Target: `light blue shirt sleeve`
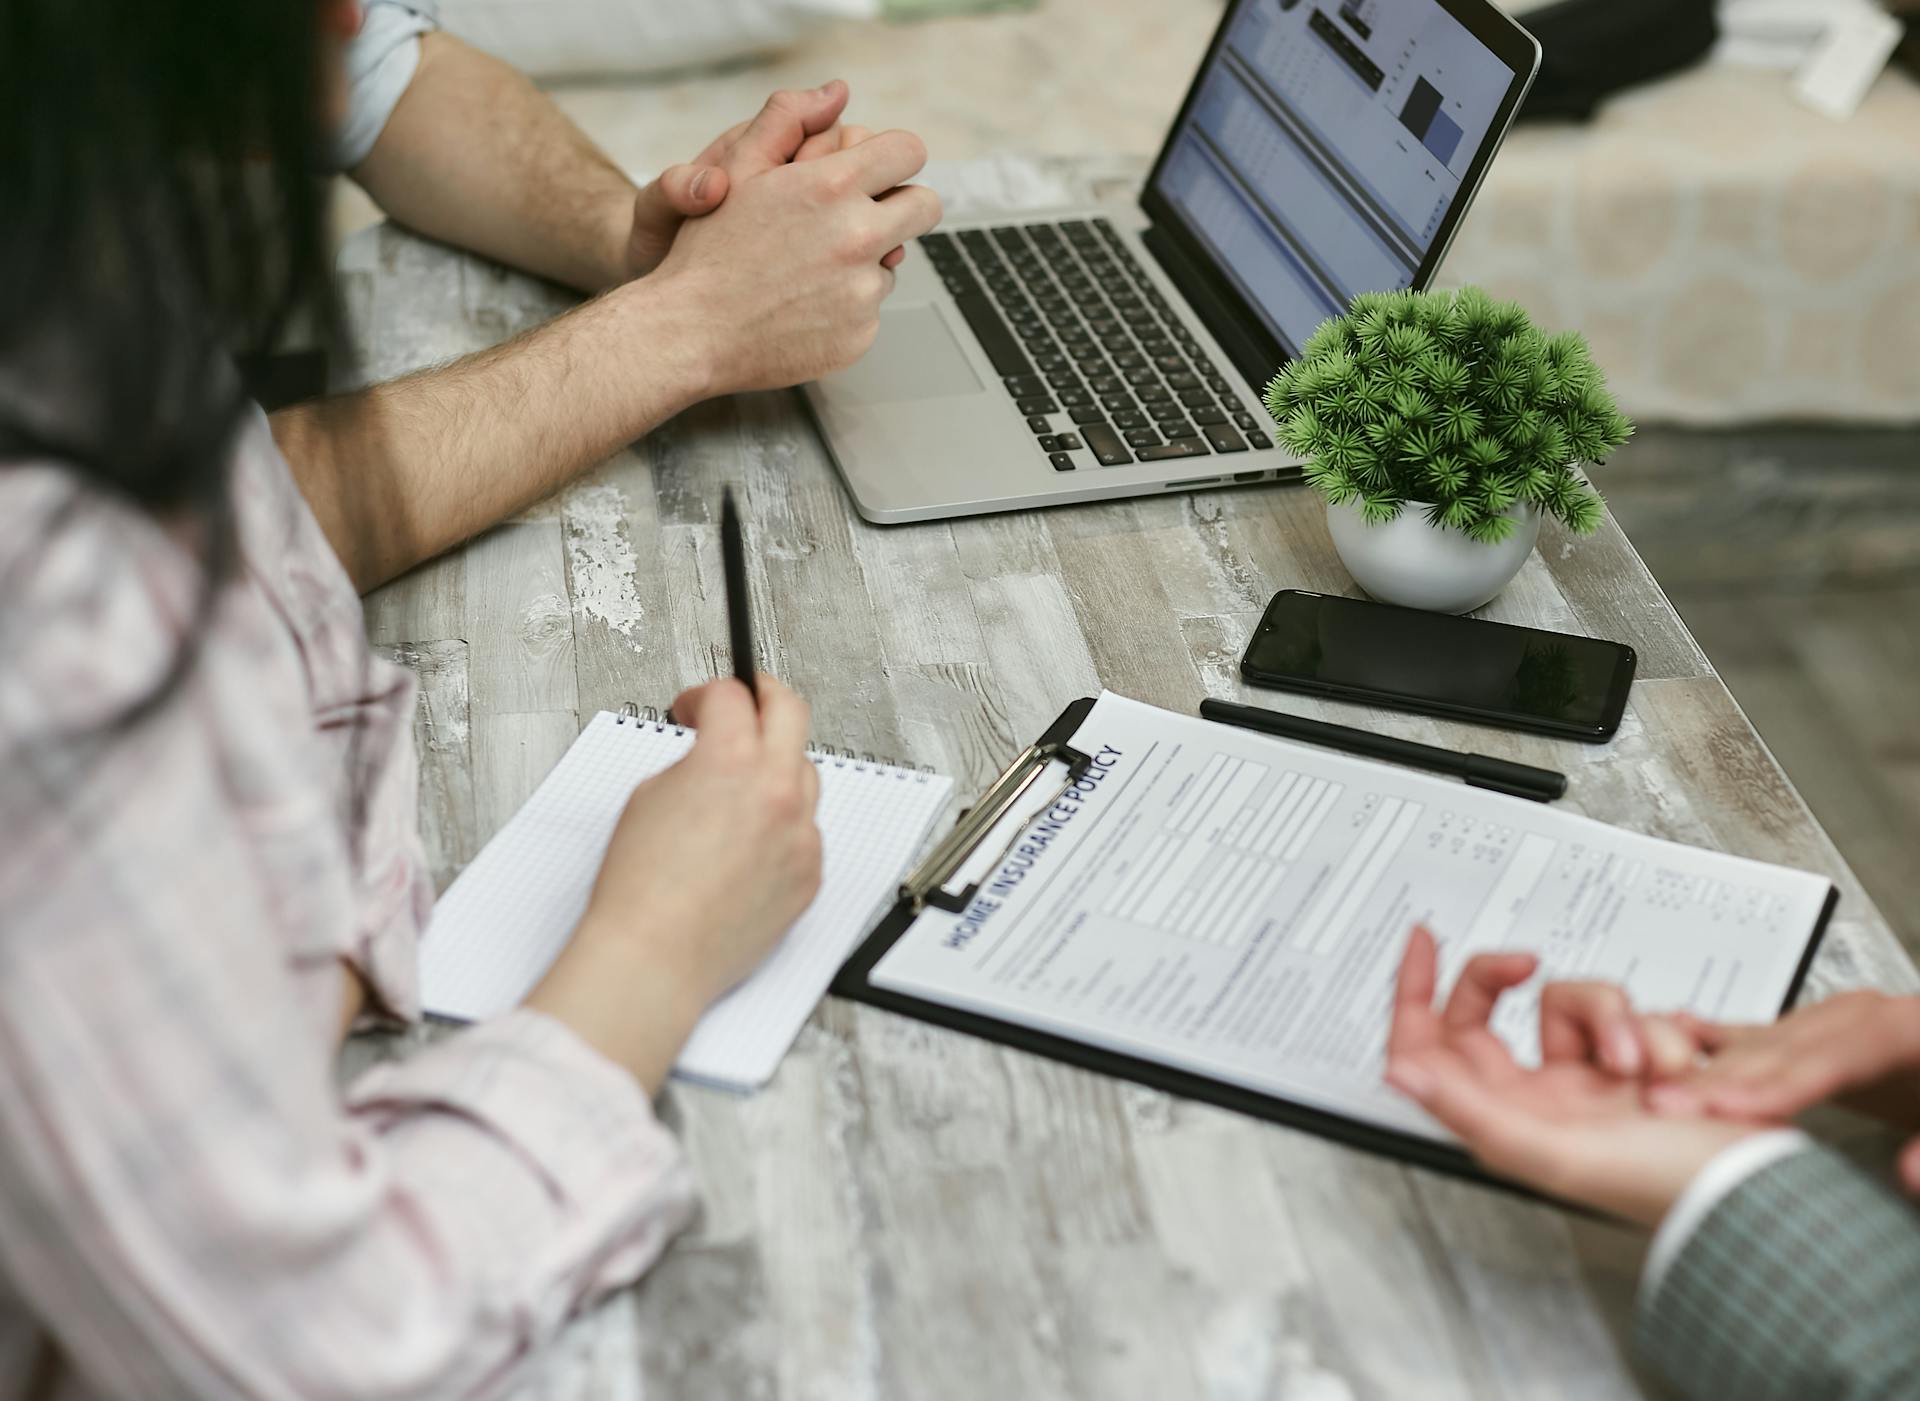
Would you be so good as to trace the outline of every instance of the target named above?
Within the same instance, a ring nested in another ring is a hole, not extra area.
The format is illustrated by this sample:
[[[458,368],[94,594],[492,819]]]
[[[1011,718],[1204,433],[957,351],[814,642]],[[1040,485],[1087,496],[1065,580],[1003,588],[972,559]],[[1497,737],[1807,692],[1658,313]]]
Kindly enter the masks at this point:
[[[345,60],[349,94],[345,119],[334,135],[330,157],[334,169],[349,170],[368,155],[414,75],[419,61],[420,35],[438,28],[438,0],[367,0],[361,32],[347,45]]]

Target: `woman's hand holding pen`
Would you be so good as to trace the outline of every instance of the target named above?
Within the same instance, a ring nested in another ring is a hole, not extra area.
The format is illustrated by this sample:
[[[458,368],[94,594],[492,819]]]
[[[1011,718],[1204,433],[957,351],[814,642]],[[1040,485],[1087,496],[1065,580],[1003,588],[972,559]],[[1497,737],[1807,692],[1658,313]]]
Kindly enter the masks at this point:
[[[650,1092],[659,1088],[693,1025],[705,1008],[752,972],[815,896],[821,875],[821,839],[814,817],[819,788],[818,773],[805,751],[810,715],[804,700],[764,673],[758,679],[759,707],[741,682],[728,677],[684,693],[673,704],[674,717],[697,732],[688,757],[636,789],[618,825],[587,909],[573,941],[527,1003],[566,1022],[591,1043],[633,1071]]]

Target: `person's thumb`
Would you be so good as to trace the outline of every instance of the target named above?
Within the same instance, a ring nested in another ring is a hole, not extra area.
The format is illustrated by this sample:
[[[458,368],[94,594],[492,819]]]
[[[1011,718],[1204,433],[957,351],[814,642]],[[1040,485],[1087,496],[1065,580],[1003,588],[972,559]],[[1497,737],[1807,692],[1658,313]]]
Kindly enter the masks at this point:
[[[631,277],[642,276],[653,270],[666,255],[683,220],[712,212],[725,198],[730,185],[726,172],[713,166],[678,165],[670,168],[638,191],[635,198],[633,220],[628,241],[626,274]]]
[[[729,174],[720,167],[683,164],[669,167],[641,194],[651,191],[663,215],[675,218],[697,217],[711,212],[723,202],[730,186]]]

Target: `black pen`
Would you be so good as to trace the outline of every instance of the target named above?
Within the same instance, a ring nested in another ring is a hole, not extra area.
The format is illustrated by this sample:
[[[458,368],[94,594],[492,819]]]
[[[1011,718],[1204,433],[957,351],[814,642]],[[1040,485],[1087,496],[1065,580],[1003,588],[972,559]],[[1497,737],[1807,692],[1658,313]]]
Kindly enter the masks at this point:
[[[1463,778],[1468,785],[1542,802],[1550,802],[1564,795],[1567,785],[1565,774],[1482,755],[1458,752],[1257,707],[1207,698],[1199,707],[1203,718],[1376,759],[1380,759]]]
[[[748,590],[743,532],[731,487],[724,490],[720,527],[723,567],[734,674],[747,688],[758,705],[750,603]]]

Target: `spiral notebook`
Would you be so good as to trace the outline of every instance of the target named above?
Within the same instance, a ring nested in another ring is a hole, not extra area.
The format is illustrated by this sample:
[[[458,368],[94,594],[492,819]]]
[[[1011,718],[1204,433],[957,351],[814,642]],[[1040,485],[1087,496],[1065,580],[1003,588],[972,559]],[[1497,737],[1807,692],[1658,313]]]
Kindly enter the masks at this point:
[[[475,1021],[503,1012],[521,1002],[564,948],[583,912],[618,817],[635,786],[681,759],[693,745],[692,732],[631,708],[597,714],[541,785],[450,886],[436,906],[421,952],[422,996],[429,1014]],[[754,1089],[768,1081],[846,956],[896,895],[902,875],[949,800],[953,781],[941,775],[820,748],[810,752],[822,779],[817,817],[823,836],[823,876],[819,894],[757,971],[703,1016],[676,1063],[675,1076],[738,1090]]]

